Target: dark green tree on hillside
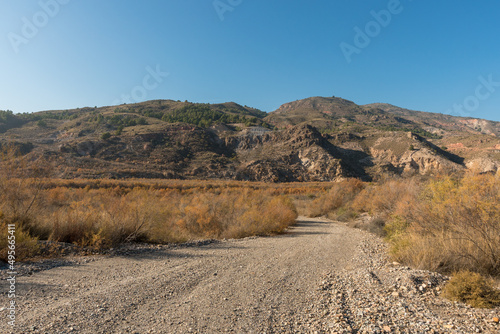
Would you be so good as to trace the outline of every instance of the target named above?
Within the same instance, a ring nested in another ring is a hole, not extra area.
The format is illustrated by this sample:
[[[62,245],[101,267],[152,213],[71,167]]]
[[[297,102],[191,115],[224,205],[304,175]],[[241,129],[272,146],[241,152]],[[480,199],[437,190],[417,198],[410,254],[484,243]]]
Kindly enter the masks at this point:
[[[23,120],[16,115],[10,110],[0,110],[0,132],[5,131],[11,128],[15,127],[20,126],[24,123]]]
[[[215,124],[224,123],[226,124],[231,123],[243,123],[247,126],[256,125],[265,125],[262,121],[253,116],[240,115],[236,113],[231,113],[231,111],[224,112],[212,109],[209,104],[190,104],[163,115],[162,120],[169,123],[174,123],[179,122],[191,124],[206,128]]]

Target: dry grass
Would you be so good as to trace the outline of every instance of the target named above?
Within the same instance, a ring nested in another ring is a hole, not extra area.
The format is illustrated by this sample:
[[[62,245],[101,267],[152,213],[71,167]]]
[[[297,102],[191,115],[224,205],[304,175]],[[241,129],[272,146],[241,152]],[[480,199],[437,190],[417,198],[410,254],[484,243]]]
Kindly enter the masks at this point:
[[[14,234],[15,238],[15,257],[17,261],[21,261],[32,258],[39,255],[40,248],[38,244],[38,238],[32,236],[21,225],[16,222],[9,221],[5,220],[2,213],[0,213],[0,259],[6,261],[8,260],[9,244],[8,242],[11,235],[7,232],[9,231],[7,225],[10,224],[15,224],[17,227]]]
[[[119,188],[124,190],[138,188],[150,190],[176,190],[184,193],[197,193],[207,191],[215,191],[227,189],[240,189],[265,190],[275,195],[284,195],[305,196],[321,194],[327,190],[335,186],[335,183],[321,182],[311,182],[273,183],[242,181],[222,180],[188,180],[166,179],[162,180],[156,179],[134,179],[122,180],[100,179],[70,179],[72,180],[49,178],[41,181],[45,189],[59,188],[57,187],[77,189],[81,188],[94,189],[114,189]]]
[[[421,181],[417,179],[389,179],[379,183],[366,186],[353,200],[350,206],[355,212],[366,212],[373,216],[376,215],[385,219],[392,215],[404,212],[413,205],[415,198],[420,191],[420,187]]]
[[[369,217],[368,219],[351,221],[348,224],[349,227],[365,230],[369,232],[377,235],[381,237],[387,237],[386,228],[386,222],[383,218],[379,217]]]
[[[8,225],[15,225],[15,253],[16,259],[20,261],[31,258],[37,255],[39,251],[37,236],[31,234],[27,227],[32,221],[32,213],[37,204],[42,189],[40,181],[41,177],[46,175],[48,166],[42,161],[38,161],[30,162],[20,157],[17,150],[14,147],[4,146],[0,149],[0,259],[8,260],[8,240],[9,236]],[[27,171],[28,163],[31,168]],[[25,175],[28,177],[19,177]]]

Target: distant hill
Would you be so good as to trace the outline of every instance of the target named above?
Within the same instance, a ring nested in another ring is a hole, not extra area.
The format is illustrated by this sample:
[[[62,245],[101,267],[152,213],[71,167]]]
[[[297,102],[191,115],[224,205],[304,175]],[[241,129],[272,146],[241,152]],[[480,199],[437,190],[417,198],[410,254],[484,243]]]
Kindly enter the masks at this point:
[[[496,122],[468,117],[459,117],[443,114],[425,112],[406,109],[383,103],[377,103],[365,105],[362,107],[369,109],[379,109],[384,111],[404,118],[414,122],[420,123],[423,127],[427,127],[431,130],[436,129],[451,132],[463,132],[487,134],[491,135],[500,136],[500,122]]]
[[[430,138],[446,134],[464,132],[475,134],[488,134],[500,136],[500,122],[491,121],[410,110],[383,103],[377,103],[360,106],[351,101],[335,97],[328,98],[324,97],[313,97],[284,104],[266,117],[267,121],[280,127],[305,123],[311,124],[321,129],[330,130],[336,130],[340,127],[346,128],[353,126],[356,130],[361,131],[372,129],[377,129],[393,131],[414,131]]]
[[[500,165],[500,122],[415,111],[381,103],[362,105],[336,97],[313,97],[288,103],[268,114],[257,109],[233,103],[207,104],[165,100],[158,100],[98,108],[82,108],[67,110],[44,111],[31,114],[14,114],[8,111],[0,111],[0,145],[14,144],[21,152],[34,158],[42,156],[53,165],[54,177],[70,178],[214,178],[278,182],[301,181],[330,181],[351,177],[373,180],[388,175],[432,174],[473,168],[481,172],[496,172]]]

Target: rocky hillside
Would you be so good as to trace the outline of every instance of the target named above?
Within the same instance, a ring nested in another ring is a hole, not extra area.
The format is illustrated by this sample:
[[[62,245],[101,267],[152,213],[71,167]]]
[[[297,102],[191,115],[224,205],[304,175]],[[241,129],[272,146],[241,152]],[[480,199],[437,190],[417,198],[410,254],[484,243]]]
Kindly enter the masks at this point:
[[[305,181],[331,181],[349,177],[371,180],[388,175],[430,174],[474,168],[482,172],[496,172],[500,165],[500,123],[490,121],[413,111],[386,104],[359,105],[339,98],[316,97],[284,104],[277,111],[267,114],[259,110],[234,103],[214,104],[200,104],[168,100],[159,100],[121,106],[40,112],[32,114],[14,114],[6,111],[0,112],[0,144],[15,145],[21,153],[34,159],[41,156],[53,166],[53,176],[64,178],[213,178],[278,182]]]
[[[425,129],[431,132],[440,133],[444,133],[449,132],[453,133],[462,132],[474,134],[478,133],[496,136],[500,136],[500,122],[495,122],[481,119],[458,117],[444,114],[440,114],[417,111],[406,109],[383,103],[376,103],[374,104],[364,105],[363,108],[368,109],[378,109],[391,114],[405,118],[405,119],[419,124]]]

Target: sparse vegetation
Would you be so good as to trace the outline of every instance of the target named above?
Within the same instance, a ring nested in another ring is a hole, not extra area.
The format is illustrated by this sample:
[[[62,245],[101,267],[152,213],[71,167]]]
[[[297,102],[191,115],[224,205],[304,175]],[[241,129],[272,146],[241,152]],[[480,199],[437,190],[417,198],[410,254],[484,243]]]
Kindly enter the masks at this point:
[[[386,126],[378,127],[378,128],[383,131],[396,131],[411,132],[426,138],[433,139],[440,139],[444,138],[440,135],[432,133],[423,129],[417,127],[411,128],[400,126],[388,125],[390,126]]]
[[[75,119],[79,117],[78,111],[85,112],[92,109],[90,108],[83,108],[79,110],[66,110],[57,112],[53,112],[47,111],[48,112],[31,113],[26,113],[15,115],[20,119],[26,121],[36,121],[36,122],[49,119],[54,120],[70,120]]]
[[[258,118],[254,116],[231,112],[231,110],[227,110],[221,111],[213,109],[208,105],[203,105],[189,104],[164,114],[161,118],[164,121],[170,123],[181,122],[196,125],[200,127],[208,127],[215,124],[222,123],[244,123],[246,126],[259,125],[270,127],[270,126]]]
[[[44,120],[42,119],[37,122],[37,126],[44,128],[47,127],[47,122]]]

